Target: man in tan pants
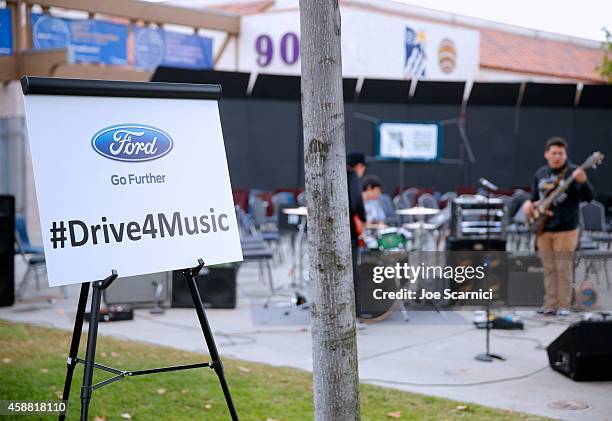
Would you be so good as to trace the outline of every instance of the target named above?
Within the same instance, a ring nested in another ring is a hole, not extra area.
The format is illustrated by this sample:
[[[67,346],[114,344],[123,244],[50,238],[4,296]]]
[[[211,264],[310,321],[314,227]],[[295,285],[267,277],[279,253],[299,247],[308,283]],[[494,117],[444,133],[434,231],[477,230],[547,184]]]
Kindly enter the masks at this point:
[[[544,268],[544,284],[545,290],[544,305],[539,312],[548,315],[554,315],[565,316],[569,314],[572,296],[573,270],[573,256],[578,244],[579,232],[579,202],[584,201],[589,201],[593,199],[593,190],[583,169],[577,167],[567,160],[567,143],[562,137],[554,137],[547,140],[544,156],[548,164],[537,170],[534,178],[531,200],[527,200],[522,207],[527,217],[533,213],[538,202],[542,200],[559,185],[561,181],[573,175],[575,179],[564,193],[560,194],[553,202],[543,232],[538,235],[536,243]]]

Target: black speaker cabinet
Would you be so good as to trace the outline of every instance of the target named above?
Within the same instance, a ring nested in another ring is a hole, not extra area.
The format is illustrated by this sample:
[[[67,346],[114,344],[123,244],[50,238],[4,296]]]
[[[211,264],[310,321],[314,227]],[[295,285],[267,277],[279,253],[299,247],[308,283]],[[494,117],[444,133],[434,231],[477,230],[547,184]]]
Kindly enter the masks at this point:
[[[534,253],[514,254],[508,257],[508,267],[507,304],[511,306],[540,306],[543,304],[544,288],[544,270],[541,261],[535,252]]]
[[[105,302],[108,306],[117,305],[128,305],[133,308],[142,308],[153,307],[158,300],[161,306],[167,306],[170,301],[170,283],[172,282],[173,272],[161,272],[127,277],[118,277],[103,293]]]
[[[564,332],[547,347],[550,367],[575,381],[597,381],[612,380],[612,320],[605,321],[584,321],[576,323],[567,328]]]
[[[450,282],[451,290],[463,292],[476,291],[480,289],[486,290],[491,289],[493,292],[493,301],[497,302],[505,301],[506,297],[507,271],[506,244],[505,240],[499,239],[479,240],[481,239],[458,239],[453,237],[449,237],[446,242],[447,260],[447,264],[454,267],[463,266],[489,266],[485,270],[485,277],[481,280],[474,280],[462,283]],[[465,299],[460,302],[451,303],[457,305],[481,305],[482,301]]]
[[[278,228],[280,232],[285,233],[293,233],[299,231],[299,226],[301,222],[301,217],[298,215],[290,215],[283,212],[284,209],[295,209],[299,206],[284,204],[286,205],[280,205],[278,213]]]
[[[219,265],[202,268],[200,274],[196,277],[196,281],[204,306],[208,308],[235,308],[237,299],[237,288],[236,284],[237,268],[237,264],[230,264],[226,265]],[[172,307],[187,308],[193,308],[193,303],[187,282],[181,271],[173,271],[172,296]]]
[[[15,297],[14,292],[15,287],[14,282],[14,268],[15,234],[15,204],[14,197],[9,195],[0,195],[0,306],[9,306],[13,305]]]
[[[446,251],[474,251],[478,252],[489,251],[506,251],[506,241],[502,239],[491,239],[487,240],[481,239],[460,239],[453,237],[448,237],[446,244]]]

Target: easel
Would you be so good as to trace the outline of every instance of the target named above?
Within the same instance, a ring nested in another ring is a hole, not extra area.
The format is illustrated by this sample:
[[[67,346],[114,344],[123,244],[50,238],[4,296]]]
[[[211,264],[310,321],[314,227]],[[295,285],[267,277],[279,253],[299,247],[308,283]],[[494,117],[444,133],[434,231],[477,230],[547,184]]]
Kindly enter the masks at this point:
[[[82,283],[81,288],[70,349],[67,361],[67,371],[62,400],[68,402],[74,369],[78,363],[84,364],[83,385],[81,391],[81,421],[87,421],[89,406],[93,391],[116,381],[121,380],[126,376],[130,377],[142,375],[206,367],[214,369],[219,379],[232,420],[237,421],[238,417],[231,396],[229,388],[224,375],[224,371],[204,309],[199,291],[195,279],[204,265],[204,261],[199,258],[197,266],[182,271],[188,285],[211,359],[211,362],[164,367],[132,371],[125,371],[103,365],[95,362],[95,355],[102,290],[108,288],[117,277],[117,273],[114,269],[111,275],[104,280],[91,282],[93,288],[86,354],[85,360],[77,356],[80,341],[90,283]],[[94,367],[115,374],[113,377],[92,385]],[[58,417],[60,421],[65,420],[65,412]]]

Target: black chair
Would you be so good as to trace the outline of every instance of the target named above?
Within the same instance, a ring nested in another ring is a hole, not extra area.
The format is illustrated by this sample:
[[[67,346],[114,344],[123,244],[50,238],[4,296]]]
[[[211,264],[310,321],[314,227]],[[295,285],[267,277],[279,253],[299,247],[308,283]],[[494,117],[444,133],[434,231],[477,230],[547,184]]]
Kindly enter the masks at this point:
[[[595,273],[599,284],[599,272],[596,265],[598,262],[603,270],[606,282],[606,287],[610,289],[610,280],[607,265],[608,260],[612,257],[612,253],[609,251],[612,240],[612,234],[607,229],[605,221],[605,211],[604,207],[600,202],[593,201],[580,203],[580,230],[581,232],[579,244],[580,254],[580,259],[585,262],[587,274],[591,273]],[[607,244],[607,250],[601,250],[601,244]]]
[[[268,282],[271,293],[275,293],[271,264],[273,257],[273,253],[266,240],[257,230],[250,216],[243,211],[239,206],[235,206],[235,210],[238,223],[244,262],[258,262],[260,278],[263,284],[264,270],[264,265],[268,273]]]
[[[599,202],[593,201],[591,202],[584,202],[580,204],[580,225],[583,232],[594,241],[600,244],[604,242],[609,250],[612,242],[612,233],[608,231],[608,228],[605,221],[605,207]]]
[[[36,282],[36,289],[40,290],[40,272],[44,273],[46,270],[46,262],[44,253],[27,253],[25,248],[19,235],[16,235],[15,239],[16,245],[16,254],[19,254],[22,258],[27,268],[17,289],[16,294],[16,300],[22,300],[25,294],[31,274],[34,275]]]

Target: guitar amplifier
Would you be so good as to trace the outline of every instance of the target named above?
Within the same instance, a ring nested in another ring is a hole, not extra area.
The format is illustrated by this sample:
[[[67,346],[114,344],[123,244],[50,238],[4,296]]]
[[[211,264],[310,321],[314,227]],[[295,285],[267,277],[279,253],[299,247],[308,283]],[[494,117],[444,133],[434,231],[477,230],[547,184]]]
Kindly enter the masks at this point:
[[[486,275],[483,279],[460,283],[455,282],[451,282],[450,286],[451,290],[461,292],[477,291],[480,287],[484,290],[491,289],[493,296],[493,301],[498,302],[505,302],[507,269],[506,241],[503,239],[495,238],[484,240],[473,238],[462,238],[448,237],[446,242],[447,260],[447,264],[451,266],[470,266],[474,267],[487,265]],[[474,300],[466,299],[459,302],[451,302],[455,305],[481,305],[483,300]]]
[[[541,306],[543,303],[544,289],[544,270],[540,260],[536,253],[517,253],[508,255],[507,299],[507,304],[511,306]]]

